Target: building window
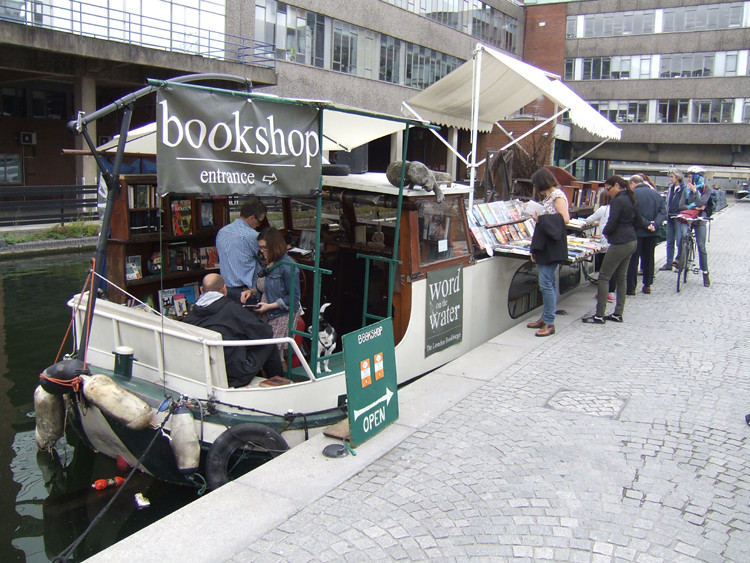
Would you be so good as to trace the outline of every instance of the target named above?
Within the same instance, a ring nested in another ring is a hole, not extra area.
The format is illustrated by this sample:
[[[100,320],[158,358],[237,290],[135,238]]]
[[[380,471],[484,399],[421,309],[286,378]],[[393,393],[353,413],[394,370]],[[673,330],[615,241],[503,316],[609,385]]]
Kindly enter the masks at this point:
[[[689,122],[689,111],[690,107],[689,100],[685,99],[679,100],[658,100],[658,121],[661,123],[685,123]]]
[[[406,10],[475,37],[485,43],[495,46],[512,53],[516,53],[519,21],[509,15],[480,0],[418,0],[383,0],[387,3]]]
[[[601,37],[631,35],[649,34],[654,32],[655,16],[655,10],[647,10],[643,11],[606,13],[602,14],[588,14],[584,16],[584,37]]]
[[[691,53],[685,54],[661,55],[660,66],[660,78],[693,77],[701,77],[714,76],[714,65],[715,55],[712,53]]]
[[[401,74],[400,70],[402,51],[402,41],[389,36],[381,35],[380,54],[380,63],[379,80],[399,84],[401,81]]]
[[[6,154],[0,153],[0,185],[7,185],[22,184],[22,158],[20,154]]]
[[[26,117],[26,103],[24,91],[23,89],[4,87],[0,89],[0,115],[12,117]]]
[[[334,19],[333,24],[332,60],[331,65],[332,70],[353,74],[357,74],[357,42],[358,38],[357,27],[347,23]]]
[[[31,117],[36,118],[59,119],[66,119],[72,112],[68,107],[68,96],[62,92],[52,92],[37,90],[32,90],[31,95]]]
[[[646,123],[648,120],[648,101],[639,101],[637,102],[628,102],[628,112],[626,118],[626,122],[631,123]]]
[[[571,81],[575,79],[575,59],[565,59],[565,63],[564,78],[565,81]]]
[[[743,10],[743,1],[704,6],[690,6],[664,9],[663,16],[663,32],[695,31],[700,30],[725,29],[742,26]]]
[[[745,100],[743,110],[743,115],[742,119],[743,123],[750,123],[750,100]]]
[[[321,68],[325,68],[369,78],[378,77],[381,81],[424,88],[462,64],[463,60],[398,39],[319,14],[272,0],[256,0],[256,40],[274,44],[278,58]]]

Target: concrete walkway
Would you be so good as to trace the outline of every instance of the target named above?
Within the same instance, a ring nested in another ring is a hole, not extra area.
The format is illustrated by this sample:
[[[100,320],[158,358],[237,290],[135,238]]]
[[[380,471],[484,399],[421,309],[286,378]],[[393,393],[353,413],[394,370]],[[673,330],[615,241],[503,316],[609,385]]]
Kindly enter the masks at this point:
[[[750,408],[748,281],[750,205],[734,205],[715,216],[709,246],[712,286],[704,289],[698,276],[691,276],[680,294],[675,293],[675,273],[659,271],[652,294],[628,298],[623,324],[592,325],[580,323],[581,315],[594,309],[594,289],[588,285],[560,302],[556,336],[536,339],[523,323],[399,392],[401,419],[357,450],[357,455],[331,460],[320,453],[330,439],[319,436],[98,554],[91,561],[319,561],[515,559],[569,561],[750,561],[750,431],[743,418]],[[664,244],[657,247],[657,266],[663,264]]]

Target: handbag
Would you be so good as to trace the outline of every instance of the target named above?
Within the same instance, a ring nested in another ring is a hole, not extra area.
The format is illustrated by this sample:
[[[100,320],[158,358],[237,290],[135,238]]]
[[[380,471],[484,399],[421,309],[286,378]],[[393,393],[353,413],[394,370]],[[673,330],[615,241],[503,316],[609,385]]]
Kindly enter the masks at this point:
[[[690,222],[684,219],[697,219],[700,214],[700,210],[696,209],[687,209],[680,212],[677,218],[678,221],[686,223]]]

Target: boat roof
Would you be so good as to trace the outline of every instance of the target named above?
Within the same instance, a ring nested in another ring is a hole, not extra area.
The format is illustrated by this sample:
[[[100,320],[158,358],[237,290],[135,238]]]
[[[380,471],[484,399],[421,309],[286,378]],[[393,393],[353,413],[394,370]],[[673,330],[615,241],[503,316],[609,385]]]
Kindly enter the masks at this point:
[[[399,188],[392,185],[388,180],[385,173],[369,172],[360,174],[350,174],[346,176],[323,175],[323,187],[349,189],[364,192],[395,196],[399,196]],[[468,195],[472,189],[467,185],[453,183],[449,186],[440,186],[445,195]],[[405,186],[403,192],[405,198],[435,197],[435,193],[419,188],[411,189]]]

